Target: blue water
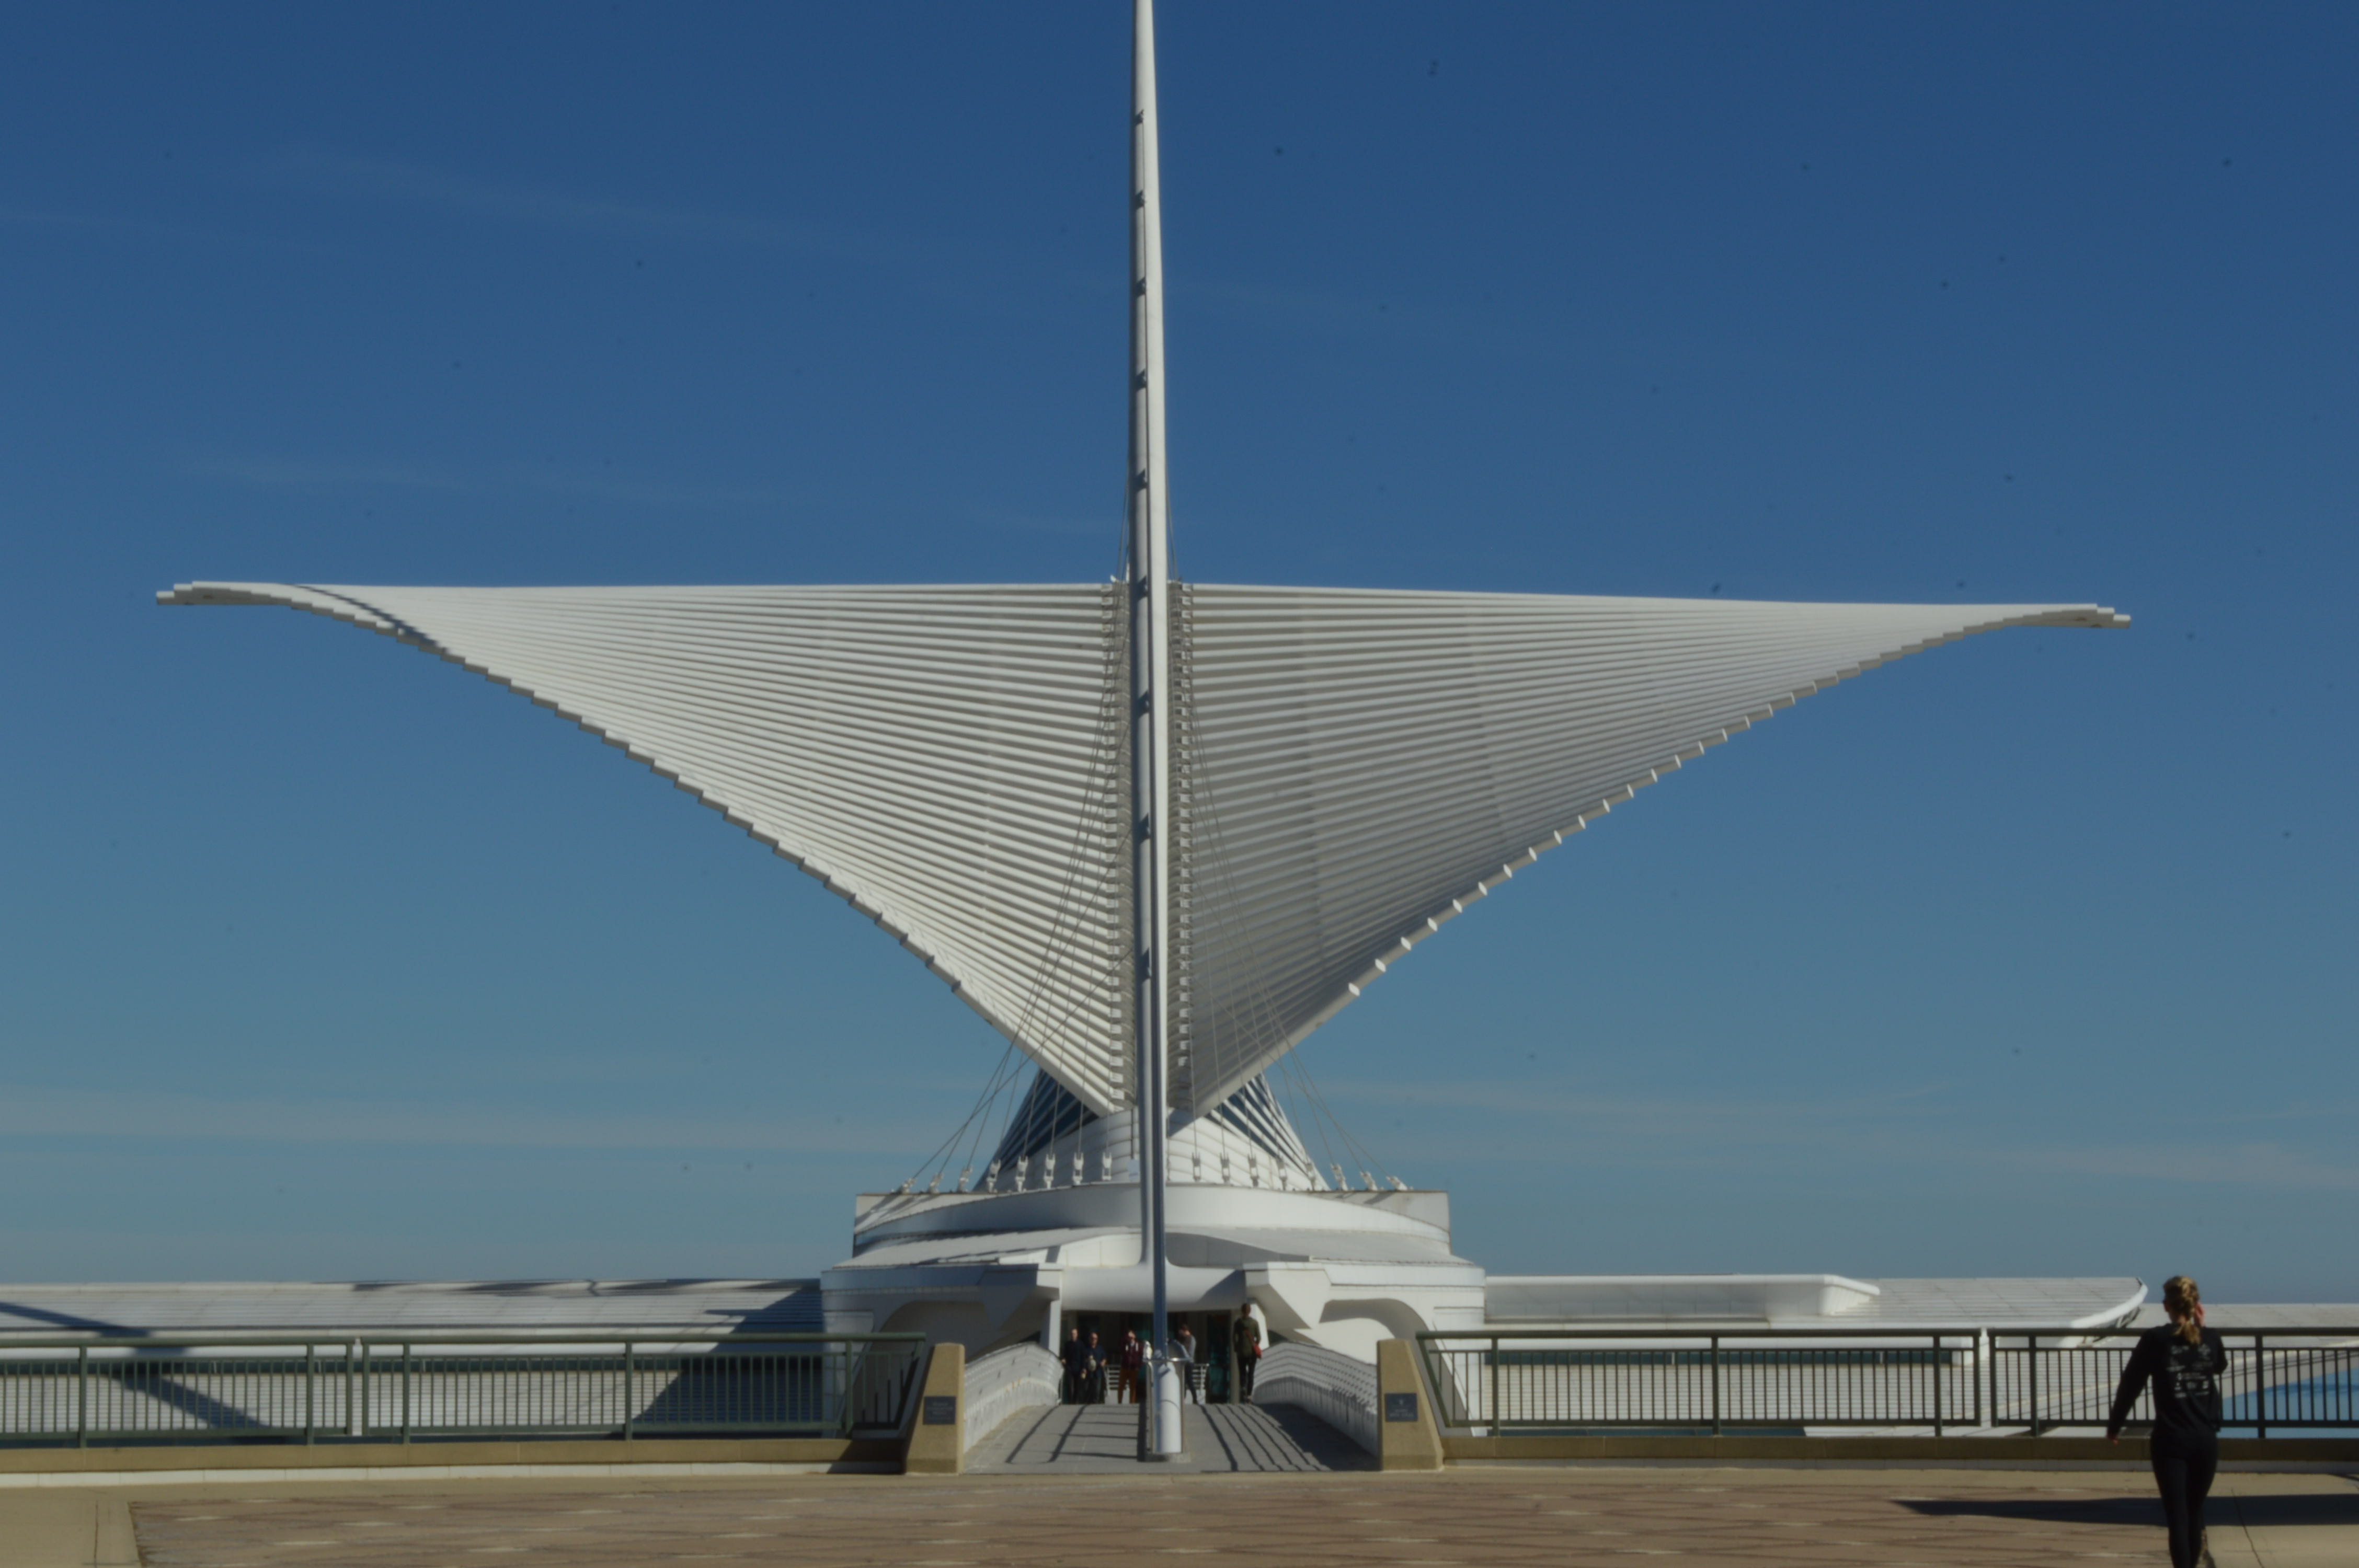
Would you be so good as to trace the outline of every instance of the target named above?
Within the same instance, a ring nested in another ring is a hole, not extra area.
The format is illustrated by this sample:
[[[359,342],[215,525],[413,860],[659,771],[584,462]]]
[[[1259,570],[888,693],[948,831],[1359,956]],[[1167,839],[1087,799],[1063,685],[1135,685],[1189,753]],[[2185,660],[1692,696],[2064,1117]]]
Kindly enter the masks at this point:
[[[2359,1425],[2359,1368],[2345,1367],[2305,1381],[2271,1385],[2267,1390],[2267,1422],[2271,1430],[2309,1422],[2328,1422],[2345,1427]],[[2263,1408],[2256,1394],[2248,1392],[2227,1399],[2223,1408],[2228,1433],[2234,1435],[2251,1435]]]

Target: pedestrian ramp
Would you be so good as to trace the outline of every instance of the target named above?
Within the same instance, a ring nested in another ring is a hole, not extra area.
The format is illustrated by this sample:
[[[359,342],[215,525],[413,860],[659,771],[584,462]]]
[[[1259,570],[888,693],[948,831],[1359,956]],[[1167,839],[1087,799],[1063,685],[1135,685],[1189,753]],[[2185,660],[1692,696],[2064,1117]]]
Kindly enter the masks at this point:
[[[1298,1407],[1247,1404],[1190,1405],[1183,1406],[1184,1454],[1152,1464],[1140,1460],[1139,1407],[1120,1405],[1058,1405],[1023,1410],[979,1442],[968,1455],[967,1473],[1002,1475],[1318,1472],[1375,1468],[1375,1459],[1334,1429]]]

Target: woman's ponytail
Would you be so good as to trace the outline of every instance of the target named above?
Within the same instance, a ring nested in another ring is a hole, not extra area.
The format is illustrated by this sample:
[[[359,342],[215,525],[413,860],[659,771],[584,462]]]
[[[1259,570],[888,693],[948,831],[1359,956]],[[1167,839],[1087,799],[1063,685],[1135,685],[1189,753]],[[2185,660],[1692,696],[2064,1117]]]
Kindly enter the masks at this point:
[[[2163,1305],[2168,1317],[2176,1326],[2178,1336],[2190,1346],[2201,1343],[2201,1328],[2198,1316],[2201,1302],[2199,1287],[2194,1280],[2186,1276],[2174,1276],[2164,1284]]]

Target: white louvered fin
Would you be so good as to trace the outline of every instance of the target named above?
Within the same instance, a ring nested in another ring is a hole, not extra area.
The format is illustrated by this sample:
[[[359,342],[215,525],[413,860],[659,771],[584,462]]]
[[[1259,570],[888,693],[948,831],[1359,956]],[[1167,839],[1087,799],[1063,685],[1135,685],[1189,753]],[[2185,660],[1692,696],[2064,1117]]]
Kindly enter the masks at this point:
[[[1175,649],[1174,1108],[1206,1116],[1452,916],[1635,792],[1799,697],[1908,653],[2004,625],[2124,625],[2102,607],[1830,605],[1218,587],[1182,586]],[[167,603],[277,603],[348,621],[459,662],[601,735],[800,865],[895,935],[1099,1116],[1129,1102],[1130,982],[1122,609],[1119,586],[474,589],[193,583],[159,596]]]
[[[504,684],[606,739],[797,863],[909,947],[977,1011],[1101,1116],[1127,1102],[1130,1035],[1122,599],[1119,586],[818,588],[423,589],[198,582],[158,596],[168,604],[278,604],[337,618],[402,640]]]
[[[2017,625],[2115,626],[2127,620],[2103,607],[1855,605],[1190,586],[1180,589],[1177,663],[1175,1036],[1187,1046],[1174,1106],[1201,1113],[1245,1085],[1465,905],[1642,786],[1796,699],[1875,665],[1974,633]]]

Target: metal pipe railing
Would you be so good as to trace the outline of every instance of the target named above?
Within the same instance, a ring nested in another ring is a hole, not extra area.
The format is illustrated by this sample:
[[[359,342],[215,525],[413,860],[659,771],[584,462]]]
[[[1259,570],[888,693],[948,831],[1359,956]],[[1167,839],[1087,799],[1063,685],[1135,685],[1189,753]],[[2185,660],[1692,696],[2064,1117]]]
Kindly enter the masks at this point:
[[[900,1430],[922,1371],[922,1334],[591,1333],[577,1329],[523,1334],[462,1330],[378,1335],[0,1336],[0,1442],[200,1441],[274,1437],[291,1442],[495,1435],[654,1436],[681,1434],[853,1434]]]
[[[1940,1436],[1968,1422],[1975,1430],[2018,1429],[2032,1433],[2104,1425],[2135,1333],[2077,1327],[1997,1331],[1985,1327],[1665,1330],[1566,1328],[1420,1332],[1415,1339],[1443,1425],[1474,1431],[1626,1429],[1708,1431],[1716,1436],[1733,1429],[1923,1428]],[[2332,1325],[2223,1333],[2230,1361],[2223,1391],[2231,1433],[2359,1428],[2359,1326]],[[2151,1395],[2142,1396],[2132,1421],[2151,1420]]]

